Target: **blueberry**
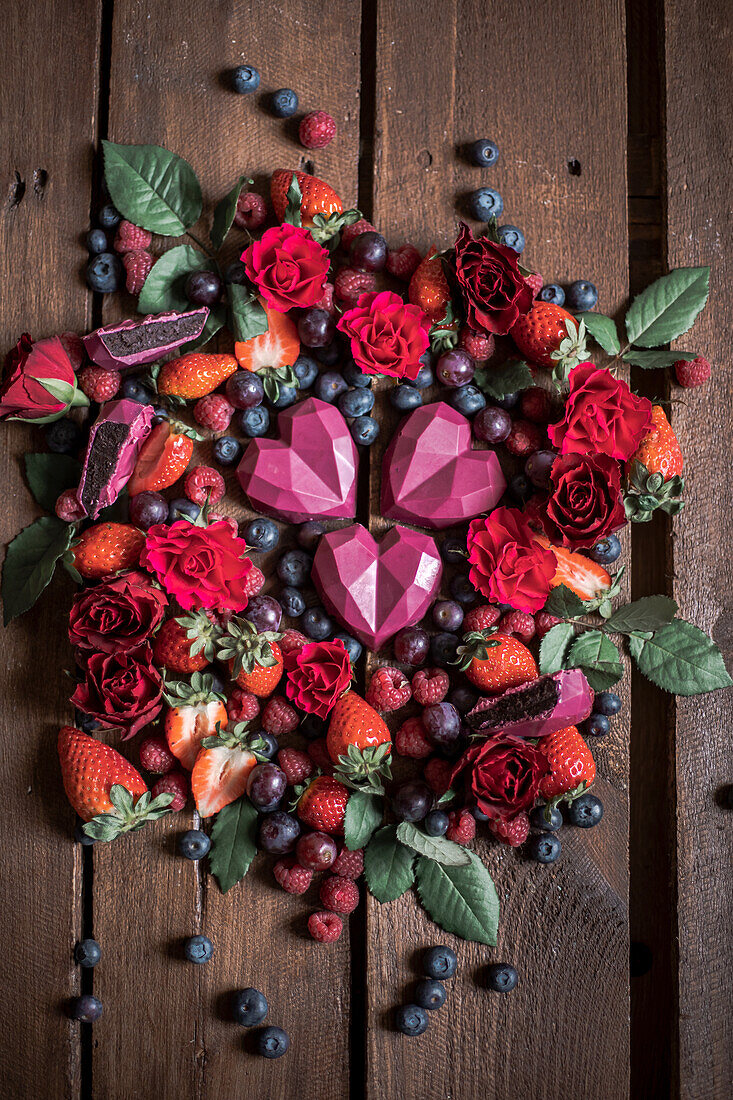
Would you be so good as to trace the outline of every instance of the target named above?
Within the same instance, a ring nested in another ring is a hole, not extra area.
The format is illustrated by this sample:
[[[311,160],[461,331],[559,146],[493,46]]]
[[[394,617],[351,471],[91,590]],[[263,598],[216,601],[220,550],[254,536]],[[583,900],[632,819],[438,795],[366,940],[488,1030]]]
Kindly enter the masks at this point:
[[[558,837],[551,832],[541,832],[531,836],[527,848],[527,854],[529,858],[543,864],[553,863],[557,860],[561,852],[561,843]]]
[[[443,836],[448,829],[449,821],[448,815],[444,811],[438,810],[433,810],[426,815],[423,825],[425,832],[430,836],[434,837]]]
[[[336,365],[341,357],[341,350],[339,344],[334,340],[326,345],[315,348],[315,356],[321,364],[331,367]]]
[[[252,752],[256,749],[257,755],[261,757],[265,760],[273,760],[279,751],[279,742],[275,736],[262,730],[257,730],[247,736],[247,741],[249,745],[254,746]]]
[[[604,736],[610,732],[610,721],[608,717],[599,713],[592,713],[585,724],[585,730],[588,735],[595,736]]]
[[[122,219],[122,217],[118,210],[111,204],[107,204],[100,209],[98,217],[99,225],[105,229],[110,229],[116,227]]]
[[[300,525],[296,533],[296,538],[299,545],[303,550],[310,552],[314,552],[325,530],[324,525],[316,520],[307,521]]]
[[[350,387],[365,388],[371,387],[372,381],[372,376],[363,372],[352,360],[345,364],[342,370],[343,377]]]
[[[586,311],[591,310],[596,306],[598,299],[598,291],[594,284],[586,280],[576,280],[569,286],[567,294],[567,302],[569,310],[578,311]]]
[[[266,407],[261,404],[252,408],[245,409],[240,412],[238,417],[240,428],[245,435],[252,438],[264,436],[269,428],[270,420],[269,412]]]
[[[105,294],[119,290],[125,283],[125,271],[119,256],[112,252],[102,252],[92,257],[86,268],[86,281],[92,291]]]
[[[212,692],[221,695],[225,695],[227,692],[226,686],[224,680],[218,674],[207,669],[207,674],[210,678]]]
[[[428,1016],[425,1009],[416,1004],[408,1004],[395,1009],[395,1025],[397,1030],[407,1036],[413,1037],[421,1035],[428,1029]]]
[[[101,229],[91,229],[86,236],[86,246],[90,255],[94,255],[106,252],[108,248],[108,242],[106,233]]]
[[[306,583],[310,575],[312,564],[312,556],[300,548],[286,551],[277,562],[277,577],[285,584],[289,586],[298,587]]]
[[[170,420],[170,416],[167,410],[160,406],[154,406],[152,423],[156,425]]]
[[[604,809],[601,800],[591,793],[585,793],[569,804],[568,815],[570,821],[575,827],[588,828],[593,827],[601,821]]]
[[[234,260],[224,269],[224,280],[225,284],[231,284],[244,285],[248,280],[246,265],[240,260]]]
[[[365,446],[370,446],[374,443],[378,436],[380,431],[380,425],[375,419],[367,415],[357,417],[350,423],[350,431],[355,443]]]
[[[449,695],[449,700],[460,714],[466,714],[473,708],[478,700],[478,695],[472,688],[467,685],[460,684],[453,688]]]
[[[471,144],[469,151],[470,161],[476,166],[481,167],[491,167],[497,162],[499,155],[499,150],[497,145],[492,141],[488,139],[478,139]]]
[[[406,384],[401,384],[391,387],[388,394],[390,403],[395,409],[404,412],[410,411],[422,405],[422,396],[420,392],[414,385]]]
[[[454,976],[457,969],[457,956],[451,948],[445,945],[437,945],[427,950],[423,956],[422,962],[424,974],[431,978],[443,980]]]
[[[290,1045],[290,1039],[286,1031],[279,1027],[273,1026],[264,1027],[257,1035],[256,1044],[257,1052],[262,1056],[269,1059],[278,1059],[286,1053]]]
[[[525,237],[521,230],[515,226],[507,224],[499,227],[497,233],[500,243],[514,250],[516,253],[521,254],[525,248],[526,242]]]
[[[436,1010],[442,1007],[445,1003],[447,996],[445,986],[438,980],[429,978],[420,980],[415,987],[415,1003],[421,1008],[427,1010]]]
[[[556,305],[562,307],[565,302],[565,293],[562,287],[556,284],[546,284],[541,289],[538,295],[538,300],[544,302]]]
[[[450,564],[465,564],[466,560],[466,541],[451,535],[445,539],[441,545],[441,554],[444,560]]]
[[[430,653],[432,662],[439,667],[446,667],[452,664],[455,659],[458,644],[458,640],[455,634],[445,632],[434,635],[430,641]]]
[[[142,404],[152,404],[155,399],[155,395],[151,389],[145,385],[137,377],[127,377],[123,379],[120,392],[122,397],[136,402]]]
[[[506,394],[501,398],[495,399],[495,403],[504,410],[509,410],[515,407],[519,400],[520,396],[519,392]]]
[[[421,359],[422,364],[416,377],[411,380],[410,384],[421,390],[425,389],[434,384],[435,379],[432,364],[432,356],[430,352],[426,352]],[[430,360],[426,362],[426,357]]]
[[[473,192],[469,198],[470,215],[480,221],[487,222],[493,217],[498,218],[502,214],[504,207],[503,199],[497,190],[489,187],[481,187]]]
[[[188,519],[193,522],[197,520],[201,512],[201,508],[186,498],[174,498],[169,501],[167,522],[171,524],[181,519]]]
[[[260,74],[257,69],[249,65],[240,65],[233,69],[231,73],[231,83],[234,91],[239,94],[245,94],[255,92],[260,84]]]
[[[449,702],[441,702],[432,704],[424,708],[422,714],[422,720],[428,740],[438,749],[444,750],[453,748],[461,735],[461,723],[459,714],[455,707]]]
[[[192,861],[197,861],[206,856],[209,851],[211,842],[206,833],[201,830],[188,830],[178,837],[177,846],[179,854],[185,858]]]
[[[286,586],[281,591],[278,598],[285,615],[291,618],[297,618],[301,616],[306,608],[306,602],[301,592],[296,587]]]
[[[594,703],[594,709],[597,713],[611,717],[617,714],[621,710],[622,702],[619,696],[615,692],[606,691],[595,694]]]
[[[509,493],[521,503],[527,500],[532,494],[533,489],[531,483],[526,475],[521,473],[516,475],[510,480],[508,488]]]
[[[433,793],[431,789],[423,780],[416,779],[404,782],[397,787],[392,794],[391,805],[394,815],[401,821],[412,822],[421,821],[429,811],[433,800]]]
[[[282,610],[277,600],[270,596],[260,594],[250,599],[247,605],[246,619],[254,625],[257,632],[261,633],[265,631],[275,631],[279,628],[282,614]]]
[[[184,954],[187,961],[198,964],[202,964],[210,960],[213,954],[213,946],[209,938],[204,935],[195,935],[186,939],[183,946]]]
[[[372,390],[367,388],[355,388],[346,391],[339,396],[337,403],[339,409],[344,417],[353,418],[364,416],[371,411],[375,401],[375,396]]]
[[[277,546],[280,536],[279,528],[270,518],[258,517],[247,524],[241,534],[250,548],[263,552],[269,552]]]
[[[93,1023],[101,1018],[103,1010],[102,1002],[97,998],[89,994],[84,994],[72,1000],[69,1007],[69,1013],[72,1018],[84,1023]]]
[[[231,436],[222,436],[215,440],[212,446],[212,456],[215,462],[222,466],[227,467],[238,463],[241,458],[243,451],[241,443],[235,438]]]
[[[545,832],[551,831],[555,831],[561,827],[563,823],[563,818],[561,813],[557,807],[552,807],[548,820],[546,816],[546,808],[543,804],[534,808],[530,814],[530,824],[533,829]]]
[[[462,609],[456,601],[452,600],[439,600],[433,605],[431,614],[433,622],[440,631],[457,632],[460,628],[463,621],[464,614]]]
[[[490,990],[502,993],[507,993],[511,991],[516,987],[518,980],[518,974],[516,969],[511,964],[505,963],[498,963],[494,964],[490,964],[487,969],[487,986]]]
[[[277,397],[273,400],[268,399],[272,408],[277,409],[284,409],[294,404],[298,399],[298,389],[294,387],[283,385],[281,382],[278,386],[278,392]]]
[[[101,949],[99,943],[92,938],[88,938],[76,943],[74,950],[74,959],[77,964],[84,968],[92,968],[96,966],[100,960],[101,956]]]
[[[348,390],[347,383],[341,374],[335,371],[324,371],[318,378],[315,383],[315,395],[321,400],[332,403],[342,394]]]
[[[63,417],[53,422],[46,427],[44,432],[46,444],[50,451],[59,454],[75,454],[81,446],[83,437],[80,427],[72,419]]]
[[[451,580],[449,586],[451,594],[457,602],[464,604],[469,604],[475,601],[476,596],[476,592],[468,577],[464,574],[457,574]]]
[[[332,621],[321,606],[314,606],[306,610],[303,615],[301,621],[301,627],[304,634],[314,641],[323,641],[332,633],[333,629]]]
[[[465,416],[469,417],[481,411],[486,405],[486,398],[478,387],[470,383],[457,389],[450,390],[448,394],[448,401],[450,405]]]
[[[469,808],[474,818],[477,822],[484,823],[490,820],[489,815],[480,810],[477,805]]]
[[[273,114],[279,118],[288,118],[295,114],[298,108],[298,96],[292,89],[286,88],[278,90],[272,94],[270,101],[270,107]]]
[[[297,819],[291,814],[279,810],[262,816],[259,826],[259,847],[272,854],[285,854],[292,851],[300,834],[300,826]]]
[[[340,632],[334,635],[334,640],[338,639],[342,641],[349,657],[351,664],[354,665],[361,655],[363,648],[360,642],[350,635],[344,632]]]
[[[318,366],[316,362],[312,357],[303,354],[298,356],[293,366],[294,373],[298,381],[298,385],[300,389],[305,390],[310,389],[315,382],[318,375]]]
[[[265,994],[251,986],[245,989],[236,991],[232,998],[232,1012],[235,1022],[246,1027],[258,1025],[266,1018],[268,1011],[268,1004]]]
[[[621,553],[621,545],[620,541],[616,535],[611,534],[594,544],[589,553],[592,560],[602,565],[606,565],[611,564],[617,560]]]

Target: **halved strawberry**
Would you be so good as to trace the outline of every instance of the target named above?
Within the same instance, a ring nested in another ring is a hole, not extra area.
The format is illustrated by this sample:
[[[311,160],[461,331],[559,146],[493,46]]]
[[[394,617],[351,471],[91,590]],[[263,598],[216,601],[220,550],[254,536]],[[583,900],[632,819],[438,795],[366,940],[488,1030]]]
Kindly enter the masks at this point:
[[[535,534],[536,540],[543,546],[552,550],[557,562],[556,571],[551,581],[551,587],[565,586],[570,589],[583,600],[595,599],[611,587],[612,578],[604,568],[584,555],[553,544],[543,535]]]
[[[248,777],[257,760],[255,754],[241,746],[230,747],[221,744],[215,747],[205,747],[200,750],[191,774],[191,786],[198,813],[204,818],[209,817],[240,797],[245,793]]]
[[[192,770],[204,739],[216,735],[227,726],[228,716],[223,696],[214,691],[213,676],[195,672],[189,682],[166,681],[165,699],[169,706],[164,719],[164,729],[169,748],[187,770]]]
[[[268,321],[268,328],[266,332],[249,340],[236,342],[234,348],[236,358],[243,369],[256,372],[265,368],[279,369],[294,364],[300,353],[300,343],[296,326],[290,317],[267,306],[263,300],[259,299],[267,315]]]
[[[180,478],[188,466],[192,456],[195,433],[189,431],[174,422],[164,421],[154,427],[140,450],[132,475],[127,486],[130,497],[144,491],[159,491],[170,487]]]

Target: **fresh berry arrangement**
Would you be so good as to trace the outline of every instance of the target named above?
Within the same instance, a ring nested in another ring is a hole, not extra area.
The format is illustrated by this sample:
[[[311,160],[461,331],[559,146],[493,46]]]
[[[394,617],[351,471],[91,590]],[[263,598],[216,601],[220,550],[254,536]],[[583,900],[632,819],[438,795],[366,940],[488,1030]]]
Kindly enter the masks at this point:
[[[2,585],[6,624],[34,604],[61,562],[77,584],[67,625],[76,673],[70,700],[76,718],[57,735],[61,778],[86,843],[110,840],[162,816],[193,807],[197,824],[177,839],[180,859],[207,861],[223,892],[240,884],[259,850],[271,858],[274,885],[302,899],[309,933],[318,944],[336,943],[366,890],[386,904],[413,888],[434,922],[460,937],[495,946],[500,903],[488,870],[472,847],[478,831],[546,866],[560,859],[562,827],[594,828],[603,816],[591,743],[612,733],[626,653],[656,686],[687,696],[731,685],[717,646],[663,595],[624,602],[621,530],[682,509],[683,457],[664,405],[633,393],[620,369],[671,367],[680,388],[701,386],[712,371],[704,357],[665,348],[690,328],[708,298],[708,268],[674,270],[632,301],[621,338],[615,320],[597,311],[598,290],[585,278],[564,289],[519,264],[526,242],[520,228],[496,224],[505,206],[498,190],[481,185],[470,198],[471,213],[486,225],[479,236],[462,223],[454,247],[422,255],[409,241],[391,244],[325,182],[302,172],[274,169],[267,200],[242,176],[215,208],[207,245],[189,233],[202,214],[201,187],[190,164],[162,148],[104,143],[105,184],[110,198],[89,236],[88,285],[100,294],[126,289],[141,315],[88,333],[20,339],[5,361],[0,417],[40,424],[46,448],[24,456],[28,486],[46,514],[23,530],[7,549]],[[379,542],[356,520],[358,467],[384,427],[373,382],[403,418],[383,454],[381,512],[392,525]],[[420,1036],[444,1001],[458,961],[450,947],[428,950],[413,1001],[396,1011],[395,1027],[407,1036]],[[324,111],[310,111],[299,124],[300,143],[316,150],[336,139],[336,123]],[[232,1016],[245,1027],[260,1026],[269,1011],[265,995],[252,987],[235,994]],[[286,1054],[290,1040],[280,1027],[257,1031],[257,1050],[268,1059]],[[510,963],[492,963],[486,985],[503,993],[519,979]],[[499,159],[498,146],[484,138],[471,145],[471,162],[485,170]],[[186,960],[205,965],[216,946],[199,934],[183,945]],[[251,94],[261,82],[257,69],[242,65],[230,75],[234,91]],[[295,92],[283,88],[271,99],[272,114],[286,119],[298,108]],[[242,233],[240,259],[224,267],[216,257],[230,234]],[[95,1021],[103,1006],[87,995],[72,1008],[77,1020]],[[96,966],[100,946],[89,939],[75,949],[80,966]],[[154,257],[152,237],[189,237]]]

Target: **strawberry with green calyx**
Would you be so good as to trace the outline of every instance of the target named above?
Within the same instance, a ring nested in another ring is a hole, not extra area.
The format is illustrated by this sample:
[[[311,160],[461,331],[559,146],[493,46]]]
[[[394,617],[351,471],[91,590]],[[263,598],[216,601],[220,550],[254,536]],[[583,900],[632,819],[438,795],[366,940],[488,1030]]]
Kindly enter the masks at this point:
[[[685,505],[680,497],[685,485],[681,475],[683,467],[683,456],[678,440],[661,406],[652,405],[652,425],[639,447],[627,464],[627,488],[624,499],[627,518],[635,522],[648,522],[654,511],[658,509],[672,515],[678,514]]]
[[[265,698],[273,693],[283,674],[283,659],[278,643],[280,635],[273,631],[258,632],[249,620],[232,617],[217,644],[217,655],[220,660],[227,663],[234,678],[239,686],[260,698]]]
[[[333,777],[322,775],[311,780],[300,795],[296,808],[297,815],[302,822],[317,831],[321,831],[334,835],[342,835],[344,830],[344,817],[350,792],[344,783]]]
[[[193,768],[201,745],[204,739],[217,732],[220,726],[226,726],[228,719],[224,697],[215,690],[213,675],[196,672],[192,676],[190,682],[180,681],[165,681],[164,696],[169,707],[164,718],[164,730],[169,749],[189,772]]]
[[[279,169],[272,173],[270,185],[271,200],[278,221],[308,228],[316,241],[321,244],[328,244],[329,249],[336,247],[342,229],[357,222],[363,215],[356,209],[344,211],[342,200],[330,186],[316,177],[303,173]]]
[[[391,781],[392,777],[390,756],[391,752],[391,743],[384,742],[381,744],[360,749],[353,744],[348,745],[346,753],[340,756],[334,771],[334,777],[351,789],[384,796],[383,780]]]
[[[192,610],[174,620],[184,630],[186,638],[190,640],[189,652],[192,658],[201,655],[209,662],[214,661],[216,654],[216,648],[223,635],[223,628],[211,613],[201,610]]]
[[[440,321],[432,325],[429,331],[430,349],[435,354],[439,354],[457,347],[459,340],[460,320],[455,314],[452,301],[449,299],[446,306],[444,315]]]
[[[145,543],[145,535],[135,527],[129,524],[106,522],[97,524],[86,529],[71,549],[70,554],[74,558],[68,563],[82,577],[88,579],[98,579],[138,565],[141,553]]]
[[[191,788],[198,813],[203,817],[209,817],[245,794],[248,776],[259,759],[248,745],[249,732],[246,723],[239,723],[230,730],[224,730],[219,723],[215,734],[203,739],[191,773]]]
[[[500,693],[511,687],[518,687],[537,678],[538,672],[534,657],[526,646],[513,636],[500,634],[493,628],[469,632],[463,636],[462,644],[458,648],[455,662],[471,682],[483,691],[491,694]]]
[[[586,328],[583,320],[579,324],[571,313],[555,304],[536,301],[527,314],[520,315],[510,331],[510,335],[521,352],[531,363],[553,369],[552,378],[559,387],[566,382],[570,370],[588,358],[585,344]]]
[[[594,781],[596,772],[594,759],[588,745],[575,726],[571,726],[559,730],[541,739],[539,746],[547,759],[550,772],[540,783],[540,794],[548,801],[544,812],[548,822],[553,809],[562,801],[570,803],[588,790]]]
[[[341,695],[332,708],[327,736],[327,744],[329,755],[334,764],[340,764],[342,757],[348,757],[350,748],[355,748],[361,753],[368,749],[386,744],[391,749],[391,734],[385,722],[376,710],[353,690],[348,690]]]

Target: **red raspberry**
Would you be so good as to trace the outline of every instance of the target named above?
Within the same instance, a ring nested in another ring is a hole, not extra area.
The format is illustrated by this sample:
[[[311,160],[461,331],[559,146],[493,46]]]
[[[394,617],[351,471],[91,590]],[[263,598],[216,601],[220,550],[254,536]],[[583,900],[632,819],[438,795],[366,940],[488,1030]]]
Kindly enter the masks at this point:
[[[121,376],[118,371],[104,369],[94,365],[90,365],[80,370],[77,376],[77,383],[82,392],[92,401],[102,403],[114,397],[118,391],[121,381]]]
[[[268,733],[278,736],[292,732],[296,729],[299,723],[299,717],[296,711],[282,696],[274,695],[266,703],[261,713],[261,720],[262,728]]]
[[[170,772],[179,763],[170,750],[166,738],[160,734],[154,734],[142,741],[140,745],[139,754],[140,765],[147,771],[155,774],[164,775]]]
[[[400,755],[414,759],[422,759],[428,757],[433,750],[431,745],[428,741],[422,721],[418,716],[407,719],[394,734],[393,741],[395,752]]]
[[[677,383],[683,388],[692,388],[703,384],[711,376],[711,364],[702,356],[697,356],[694,360],[690,361],[681,360],[674,363],[674,367]]]
[[[301,783],[313,773],[314,768],[312,759],[305,752],[292,748],[284,748],[278,752],[278,764],[286,776],[289,785],[295,786]]]
[[[538,386],[532,386],[522,392],[520,398],[520,412],[525,419],[538,424],[547,424],[551,418],[552,404],[551,395],[548,390]]]
[[[187,804],[189,792],[189,777],[179,769],[166,774],[156,781],[152,788],[153,798],[163,793],[172,793],[174,797],[170,805],[170,809],[175,812],[182,810]]]
[[[439,797],[449,789],[453,765],[450,761],[438,757],[434,757],[427,761],[424,770],[424,776],[426,781],[434,792]]]
[[[132,295],[138,296],[153,265],[153,258],[147,251],[135,250],[124,254],[122,258],[123,265],[126,271],[126,291]]]
[[[364,856],[363,849],[359,849],[352,851],[343,846],[338,856],[331,869],[334,874],[340,877],[352,880],[354,881],[360,877],[364,869]]]
[[[315,111],[305,115],[299,124],[299,138],[301,145],[309,149],[319,149],[328,146],[336,134],[336,123],[332,116],[323,111]]]
[[[535,622],[534,618],[531,614],[514,610],[504,614],[501,619],[498,629],[500,633],[516,635],[525,643],[532,639],[536,632]]]
[[[216,470],[210,467],[200,465],[190,468],[185,477],[184,484],[185,495],[194,503],[201,506],[207,503],[214,504],[218,502],[223,498],[225,490],[225,483],[221,474]]]
[[[349,914],[355,910],[359,903],[359,890],[355,883],[349,879],[335,875],[329,875],[322,882],[319,893],[320,900],[326,909],[342,914]]]
[[[264,223],[267,217],[267,204],[262,196],[254,192],[241,192],[238,199],[233,223],[239,228],[253,230],[260,228]]]
[[[499,620],[501,616],[501,612],[497,606],[493,604],[484,604],[469,610],[465,615],[463,623],[463,631],[470,632],[484,630],[493,627]]]
[[[512,819],[507,821],[500,819],[488,822],[489,829],[495,837],[510,846],[517,847],[524,843],[529,833],[530,824],[528,815],[522,812]]]
[[[83,508],[78,499],[76,489],[67,489],[60,494],[56,501],[54,510],[58,518],[68,523],[73,523],[78,521],[85,517],[86,513]]]
[[[536,298],[544,283],[542,276],[538,273],[534,272],[525,277],[525,281],[532,291],[533,298]]]
[[[354,306],[361,294],[374,291],[376,287],[376,279],[373,273],[357,270],[347,267],[340,269],[336,275],[334,289],[336,298],[350,306]]]
[[[561,621],[555,617],[544,611],[538,611],[534,617],[536,634],[539,639],[543,638],[546,633]]]
[[[445,835],[450,840],[459,844],[466,845],[475,838],[476,832],[476,823],[475,819],[469,810],[465,809],[449,811],[449,825]]]
[[[81,337],[75,332],[67,331],[59,334],[58,337],[69,359],[74,372],[78,372],[82,365],[87,360],[86,351]]]
[[[273,874],[279,885],[287,892],[293,894],[304,894],[308,889],[312,880],[312,871],[299,865],[293,856],[287,856],[278,860],[273,867]]]
[[[238,535],[238,525],[236,520],[231,516],[220,512],[213,509],[209,509],[208,514],[208,520],[209,524],[220,521],[226,522],[232,530],[233,534]],[[250,581],[251,577],[251,572],[248,576],[247,581]],[[246,588],[246,582],[244,586]]]
[[[378,711],[385,713],[399,709],[408,702],[412,694],[411,686],[402,672],[398,669],[391,667],[384,667],[377,670],[371,678],[366,694],[366,701]]]
[[[263,588],[266,579],[264,574],[257,566],[252,566],[243,583],[243,590],[248,599],[258,594]]]
[[[339,939],[343,929],[343,920],[334,913],[324,911],[311,914],[308,920],[308,929],[313,939],[320,943],[332,943]]]
[[[480,331],[473,331],[465,325],[461,330],[459,338],[459,345],[471,355],[475,360],[480,361],[486,360],[493,354],[495,343],[493,334]]]
[[[322,772],[327,775],[332,775],[334,768],[327,746],[326,738],[316,738],[307,745],[307,752],[316,767]]]
[[[149,231],[137,226],[126,220],[122,220],[119,224],[113,246],[114,250],[120,253],[126,253],[147,250],[152,242],[152,235]]]
[[[344,228],[341,233],[341,246],[348,254],[351,244],[356,237],[366,232],[376,232],[375,227],[365,219],[362,218],[351,225]]]
[[[536,425],[527,420],[517,419],[512,425],[509,435],[504,443],[509,453],[519,456],[527,455],[542,448],[542,434]]]
[[[328,313],[333,317],[336,317],[336,308],[334,304],[334,285],[328,281],[324,286],[324,290],[322,298],[316,303],[315,307],[323,310]]]
[[[292,628],[290,628],[284,631],[278,643],[284,657],[287,653],[298,653],[309,641],[305,635]]]
[[[230,724],[251,721],[258,716],[260,709],[259,699],[253,694],[237,686],[233,688],[226,702],[226,708]]]
[[[405,282],[409,282],[412,276],[422,260],[421,252],[412,244],[407,242],[395,250],[388,250],[386,266],[388,272],[395,277]]]
[[[198,424],[215,432],[225,431],[229,426],[235,408],[223,394],[214,393],[199,399],[194,406],[193,415]]]
[[[426,706],[443,701],[448,691],[450,684],[449,677],[444,670],[436,668],[428,668],[417,671],[412,679],[412,690],[415,701],[421,705]]]

